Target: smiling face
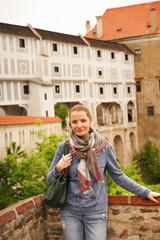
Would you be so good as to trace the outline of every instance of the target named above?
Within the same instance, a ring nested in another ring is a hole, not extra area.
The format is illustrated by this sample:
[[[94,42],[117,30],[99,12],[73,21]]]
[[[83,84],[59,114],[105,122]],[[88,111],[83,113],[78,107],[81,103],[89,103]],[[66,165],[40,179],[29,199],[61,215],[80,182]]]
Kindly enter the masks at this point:
[[[70,121],[71,127],[74,133],[78,136],[83,137],[81,138],[86,138],[88,135],[89,131],[89,127],[91,126],[92,121],[93,120],[88,117],[86,112],[84,111],[73,111],[72,113],[71,111],[70,117]]]

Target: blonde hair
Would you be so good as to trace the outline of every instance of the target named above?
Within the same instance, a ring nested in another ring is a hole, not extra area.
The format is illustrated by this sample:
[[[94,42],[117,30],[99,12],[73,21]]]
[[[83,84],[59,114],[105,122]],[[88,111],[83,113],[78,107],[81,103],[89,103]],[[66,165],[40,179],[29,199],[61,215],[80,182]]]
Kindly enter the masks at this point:
[[[89,110],[88,109],[88,108],[81,104],[78,104],[74,106],[70,109],[69,114],[70,119],[71,117],[71,113],[75,111],[82,111],[86,112],[86,114],[91,121],[92,119],[92,117]]]

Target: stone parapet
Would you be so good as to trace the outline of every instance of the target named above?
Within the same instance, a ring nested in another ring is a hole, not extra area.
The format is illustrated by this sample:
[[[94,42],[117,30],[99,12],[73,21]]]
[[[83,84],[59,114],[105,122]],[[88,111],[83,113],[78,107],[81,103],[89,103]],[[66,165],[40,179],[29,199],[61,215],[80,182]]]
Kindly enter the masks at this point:
[[[55,209],[43,204],[42,195],[37,196],[24,200],[12,205],[5,209],[0,211],[0,240],[52,240],[64,240],[63,234],[60,222],[59,209]],[[135,240],[159,240],[160,238],[160,198],[156,198],[159,202],[158,204],[154,203],[149,200],[143,200],[137,196],[108,196],[109,203],[108,214],[108,233],[107,240],[116,240],[120,239]]]

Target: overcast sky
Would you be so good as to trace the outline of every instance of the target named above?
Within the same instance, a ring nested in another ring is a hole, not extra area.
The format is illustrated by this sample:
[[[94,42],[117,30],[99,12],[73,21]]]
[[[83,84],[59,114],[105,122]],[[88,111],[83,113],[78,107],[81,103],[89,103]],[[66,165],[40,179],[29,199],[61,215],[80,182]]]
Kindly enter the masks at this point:
[[[80,33],[85,36],[85,26],[86,20],[90,20],[91,28],[93,28],[96,23],[96,19],[95,16],[103,15],[106,9],[119,7],[150,2],[152,2],[155,0],[93,0],[0,0],[0,22],[13,24],[25,26],[29,23],[35,28],[70,34],[74,35],[78,35]]]

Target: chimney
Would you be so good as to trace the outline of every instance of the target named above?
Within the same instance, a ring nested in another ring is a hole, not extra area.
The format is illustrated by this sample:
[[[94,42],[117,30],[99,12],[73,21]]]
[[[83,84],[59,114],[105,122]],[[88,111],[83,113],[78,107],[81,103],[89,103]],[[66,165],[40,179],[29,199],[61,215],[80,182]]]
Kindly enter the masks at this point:
[[[97,20],[97,38],[101,38],[103,34],[102,29],[102,16],[96,16]]]
[[[88,19],[86,22],[86,35],[90,30],[90,26],[91,28],[90,22]]]
[[[157,28],[156,25],[156,11],[154,8],[150,10],[151,24],[151,32],[155,32]]]

